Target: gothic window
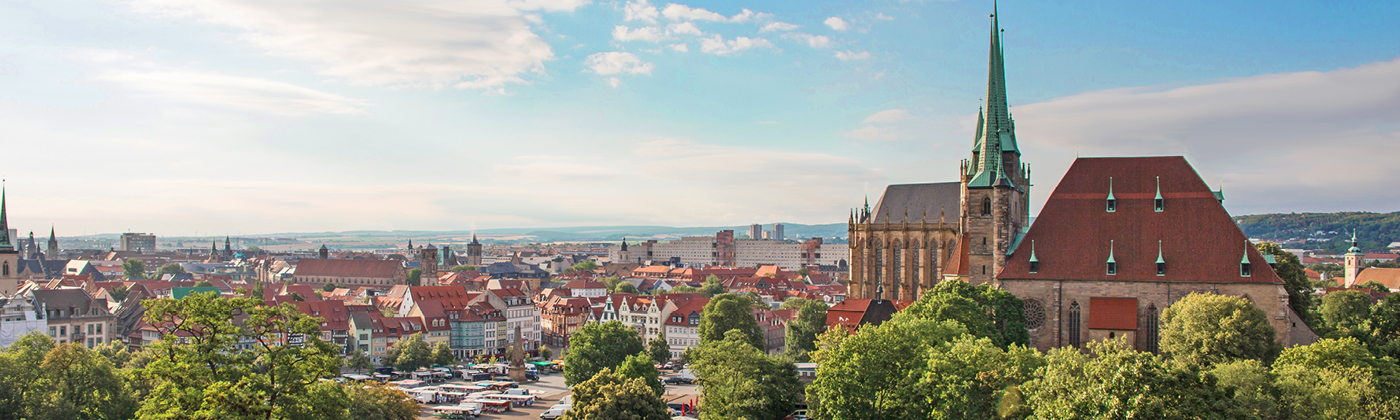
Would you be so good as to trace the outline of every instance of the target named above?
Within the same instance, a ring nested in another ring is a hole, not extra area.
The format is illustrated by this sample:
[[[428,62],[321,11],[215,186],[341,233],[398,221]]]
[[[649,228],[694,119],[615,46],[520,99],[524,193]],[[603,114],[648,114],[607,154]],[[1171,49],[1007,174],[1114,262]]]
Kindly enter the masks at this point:
[[[1081,315],[1080,306],[1076,301],[1072,301],[1069,308],[1068,321],[1068,335],[1070,346],[1077,348],[1080,346],[1080,327]]]
[[[891,297],[898,297],[898,289],[903,279],[902,271],[903,255],[903,251],[900,247],[900,245],[897,241],[891,249],[891,259],[890,263],[891,269],[891,283],[894,289],[889,291]]]
[[[1024,307],[1025,325],[1028,330],[1033,330],[1041,327],[1045,321],[1046,313],[1043,304],[1039,301],[1035,299],[1028,299],[1024,301]]]
[[[991,201],[989,197],[984,197],[982,205],[982,215],[990,215],[991,211]]]
[[[1158,353],[1159,327],[1158,309],[1154,304],[1150,304],[1148,308],[1146,327],[1146,344],[1148,352]]]
[[[6,260],[3,265],[3,276],[7,276],[7,278],[10,274],[10,266]]]

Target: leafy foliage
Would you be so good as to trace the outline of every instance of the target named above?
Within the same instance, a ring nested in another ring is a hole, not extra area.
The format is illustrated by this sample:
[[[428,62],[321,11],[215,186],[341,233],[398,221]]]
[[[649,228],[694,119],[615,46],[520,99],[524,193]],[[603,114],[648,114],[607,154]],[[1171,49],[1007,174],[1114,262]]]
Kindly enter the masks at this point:
[[[435,361],[433,350],[424,340],[421,333],[416,333],[402,339],[390,346],[385,355],[381,360],[381,364],[385,366],[393,366],[397,371],[410,372],[422,367],[431,366]]]
[[[654,362],[658,364],[663,364],[671,360],[670,346],[665,337],[664,331],[648,343],[648,351],[649,355]]]
[[[645,352],[641,352],[627,357],[619,366],[616,370],[617,374],[627,379],[640,379],[660,397],[664,391],[664,387],[659,378],[659,372],[653,364],[650,356]]]
[[[1273,366],[1281,409],[1289,418],[1302,419],[1379,419],[1400,417],[1400,398],[1397,394],[1398,381],[1395,363],[1390,358],[1376,359],[1358,340],[1349,337],[1341,339],[1324,339],[1308,346],[1293,347],[1284,351]]]
[[[725,289],[720,278],[712,274],[707,276],[700,289],[700,293],[707,298],[712,298],[717,295],[725,293]]]
[[[995,288],[987,284],[975,285],[962,281],[943,281],[925,293],[912,305],[895,315],[895,319],[917,318],[935,320],[953,320],[959,322],[973,336],[990,338],[998,347],[1007,348],[1012,344],[1029,345],[1029,336],[1025,326],[1023,302],[1009,292]]]
[[[432,355],[433,364],[445,366],[454,364],[457,361],[450,348],[446,342],[440,342],[433,348]]]
[[[1207,367],[1217,363],[1241,359],[1271,360],[1280,349],[1275,339],[1275,331],[1264,312],[1243,297],[1212,294],[1192,293],[1172,304],[1162,315],[1160,346],[1161,351],[1176,360],[1197,366]]]
[[[182,274],[186,272],[180,264],[171,262],[173,263],[167,263],[163,265],[154,273],[153,278],[157,279],[161,278],[166,274]]]
[[[1371,297],[1369,293],[1358,290],[1335,291],[1324,296],[1318,309],[1318,313],[1325,324],[1323,335],[1332,338],[1348,336],[1363,338],[1370,335],[1371,325]]]
[[[406,284],[412,286],[420,286],[421,282],[422,270],[418,268],[408,270],[410,271],[407,273]]]
[[[719,341],[725,339],[727,332],[731,330],[737,330],[745,336],[748,343],[756,349],[765,349],[763,334],[753,314],[752,300],[746,296],[727,293],[716,296],[707,303],[704,309],[698,329],[698,334],[701,344],[710,341]]]
[[[141,260],[132,258],[124,261],[123,266],[124,277],[128,279],[146,279],[145,263]]]
[[[1384,213],[1356,212],[1338,212],[1336,213],[1310,213],[1268,214],[1241,216],[1235,218],[1248,237],[1277,239],[1284,240],[1293,238],[1302,239],[1310,237],[1324,241],[1314,243],[1330,252],[1341,254],[1350,246],[1349,241],[1353,228],[1357,232],[1360,248],[1369,250],[1382,249],[1391,242],[1400,240],[1400,212]]]
[[[451,268],[450,271],[457,272],[470,271],[474,271],[478,270],[478,266],[471,265],[458,265]]]
[[[826,318],[827,306],[823,301],[792,298],[783,303],[783,309],[793,309],[797,311],[797,315],[794,320],[790,321],[785,332],[785,353],[795,361],[806,362],[809,358],[809,353],[816,350],[816,337],[826,330]]]
[[[670,418],[665,404],[641,378],[628,378],[613,372],[611,368],[604,368],[588,379],[572,387],[573,406],[562,418],[569,420],[666,420]]]
[[[1306,275],[1298,257],[1290,252],[1285,251],[1279,246],[1271,242],[1261,242],[1255,245],[1259,252],[1264,255],[1274,255],[1276,262],[1273,268],[1275,272],[1285,283],[1285,288],[1289,295],[1289,305],[1297,315],[1306,321],[1310,320],[1311,315],[1313,287]]]
[[[351,352],[347,359],[346,365],[358,373],[368,370],[374,369],[374,364],[372,360],[363,350],[357,349]]]
[[[349,403],[348,419],[361,420],[411,420],[416,418],[419,411],[419,405],[402,391],[388,388],[377,382],[368,382],[362,385],[358,384],[345,387],[345,393]]]
[[[604,323],[594,323],[586,324],[569,337],[569,350],[564,358],[565,363],[563,375],[568,386],[575,386],[592,378],[604,369],[616,369],[628,357],[644,351],[642,341],[635,330],[615,320]]]
[[[703,341],[697,349],[696,361],[692,366],[703,382],[705,391],[700,400],[702,419],[776,419],[790,413],[800,389],[797,381],[795,365],[788,360],[767,356],[760,348],[752,347],[744,331],[737,329],[727,330],[722,340]]]
[[[539,347],[538,352],[539,357],[543,360],[551,360],[553,355],[553,351],[548,347],[543,345]]]

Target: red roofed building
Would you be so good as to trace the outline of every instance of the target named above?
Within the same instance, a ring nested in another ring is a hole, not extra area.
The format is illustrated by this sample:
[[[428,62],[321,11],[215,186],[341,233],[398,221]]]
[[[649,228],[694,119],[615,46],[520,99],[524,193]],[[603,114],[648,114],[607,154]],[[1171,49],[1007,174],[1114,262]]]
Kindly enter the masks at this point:
[[[320,287],[327,283],[331,283],[341,286],[372,286],[387,287],[406,283],[407,273],[400,262],[392,260],[311,259],[301,259],[297,264],[293,277],[294,282],[310,284]]]
[[[897,312],[911,305],[912,301],[878,299],[846,299],[829,308],[827,312],[827,328],[839,327],[853,333],[862,325],[878,325],[888,320]]]
[[[343,353],[348,349],[350,335],[349,319],[350,315],[342,300],[327,300],[325,301],[302,301],[292,302],[302,314],[309,316],[316,317],[321,319],[320,327],[322,340],[335,343]]]
[[[681,305],[669,314],[664,323],[665,327],[665,336],[670,348],[673,359],[679,359],[684,352],[691,348],[699,345],[698,327],[702,318],[704,309],[711,299],[705,298],[693,298]]]
[[[1289,308],[1283,283],[1224,209],[1217,193],[1211,190],[1183,157],[1077,158],[1045,204],[1034,224],[1011,244],[1005,265],[996,278],[1001,287],[1024,300],[1032,345],[1042,350],[1063,346],[1080,347],[1094,339],[1125,336],[1140,350],[1157,351],[1161,310],[1189,293],[1216,293],[1246,297],[1265,311],[1282,344],[1308,343],[1316,337]]]

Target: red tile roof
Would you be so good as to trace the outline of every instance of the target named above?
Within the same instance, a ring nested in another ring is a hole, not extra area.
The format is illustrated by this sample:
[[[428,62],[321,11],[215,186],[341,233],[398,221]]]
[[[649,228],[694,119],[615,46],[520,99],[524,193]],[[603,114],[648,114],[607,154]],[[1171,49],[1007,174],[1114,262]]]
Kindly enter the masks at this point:
[[[396,261],[390,260],[359,260],[337,259],[302,259],[298,262],[295,273],[296,276],[345,277],[372,278],[393,278],[403,270],[402,265]]]
[[[1090,298],[1088,328],[1093,329],[1124,330],[1136,330],[1138,317],[1137,298]]]
[[[1363,270],[1357,275],[1356,282],[1353,286],[1359,286],[1371,281],[1377,281],[1393,291],[1400,289],[1400,268],[1392,268],[1370,267]],[[1344,277],[1336,277],[1339,281],[1344,281]]]
[[[999,279],[1036,279],[1201,282],[1282,284],[1278,278],[1192,167],[1182,156],[1169,157],[1099,158],[1079,158],[1072,165],[1049,198],[1035,222],[998,275]],[[1155,212],[1154,201],[1159,176],[1165,211]],[[1105,211],[1111,176],[1116,204],[1116,212]],[[1165,276],[1157,276],[1156,267],[1159,240],[1166,268]],[[1117,275],[1107,275],[1106,264],[1110,254],[1110,242],[1117,267]],[[1251,276],[1240,276],[1240,259],[1246,255],[1251,264]],[[1039,265],[1037,274],[1028,272],[1033,243]]]

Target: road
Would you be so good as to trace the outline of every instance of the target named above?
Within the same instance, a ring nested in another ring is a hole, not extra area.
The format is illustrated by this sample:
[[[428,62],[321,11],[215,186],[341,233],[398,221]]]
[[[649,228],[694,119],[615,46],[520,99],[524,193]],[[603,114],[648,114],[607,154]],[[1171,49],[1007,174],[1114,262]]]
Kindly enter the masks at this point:
[[[528,418],[535,419],[542,413],[569,393],[569,389],[564,383],[563,374],[557,373],[542,375],[540,381],[522,383],[520,387],[529,390],[540,398],[530,407],[513,407],[509,412],[497,414],[482,414],[481,419],[509,418],[520,419]],[[693,398],[698,400],[699,394],[696,385],[666,385],[666,393],[662,398],[668,402],[689,402]],[[432,408],[438,405],[421,405],[419,419],[437,419],[432,414]],[[447,383],[466,383],[459,380],[454,380]]]

